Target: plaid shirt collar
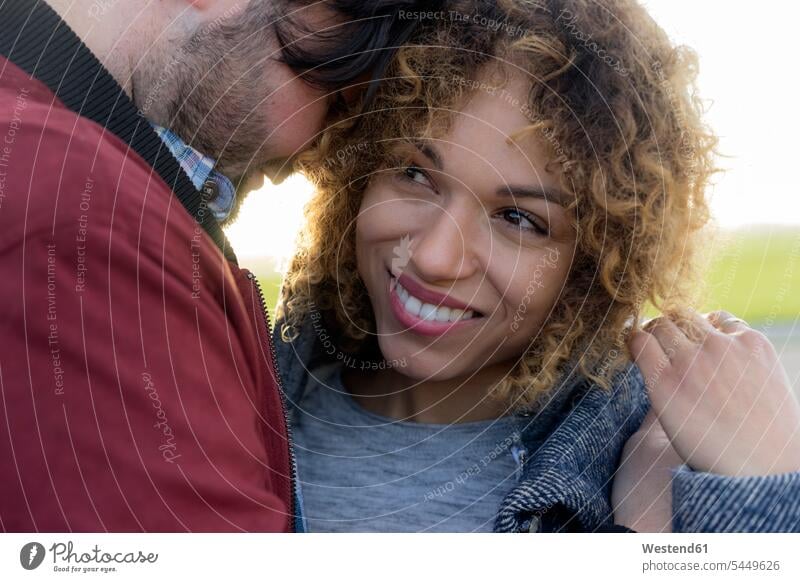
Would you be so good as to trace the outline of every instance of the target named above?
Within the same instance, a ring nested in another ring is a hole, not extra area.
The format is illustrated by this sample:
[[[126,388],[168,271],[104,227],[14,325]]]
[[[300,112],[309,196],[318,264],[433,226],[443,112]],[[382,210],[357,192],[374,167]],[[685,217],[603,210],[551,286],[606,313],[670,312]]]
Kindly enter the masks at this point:
[[[214,170],[215,160],[202,154],[187,144],[183,140],[170,130],[155,124],[151,124],[156,132],[186,173],[196,188],[204,191],[211,192],[211,197],[208,203],[208,207],[218,222],[222,222],[229,216],[234,204],[236,192],[234,186],[228,178],[219,172]]]

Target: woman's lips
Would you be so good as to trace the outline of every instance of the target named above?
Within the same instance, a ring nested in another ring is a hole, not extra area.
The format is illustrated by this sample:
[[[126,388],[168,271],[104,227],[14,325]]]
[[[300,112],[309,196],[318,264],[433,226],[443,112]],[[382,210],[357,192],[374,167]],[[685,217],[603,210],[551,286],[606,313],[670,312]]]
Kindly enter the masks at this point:
[[[428,289],[406,274],[400,274],[397,278],[397,282],[414,296],[423,302],[437,306],[443,306],[466,311],[471,309],[469,305],[463,303],[448,296]]]
[[[416,315],[406,308],[407,301],[399,295],[409,293],[421,303],[423,309],[427,308],[429,315],[436,304],[426,302],[422,302],[422,298],[413,293],[400,282],[404,278],[401,276],[400,280],[390,277],[389,286],[390,303],[393,314],[400,323],[410,331],[427,336],[438,336],[456,329],[460,329],[473,323],[482,316],[469,310],[464,311],[462,303],[449,299],[448,304],[441,302],[436,311],[436,315],[445,315],[449,312],[452,317],[460,317],[454,321],[440,321]],[[429,292],[425,298],[443,297],[433,292]]]

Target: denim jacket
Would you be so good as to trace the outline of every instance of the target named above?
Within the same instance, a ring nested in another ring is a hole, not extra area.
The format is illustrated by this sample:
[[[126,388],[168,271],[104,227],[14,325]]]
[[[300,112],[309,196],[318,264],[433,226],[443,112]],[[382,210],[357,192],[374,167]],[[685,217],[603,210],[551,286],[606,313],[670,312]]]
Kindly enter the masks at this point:
[[[626,441],[640,426],[650,406],[642,375],[636,365],[630,364],[615,377],[611,390],[604,390],[576,373],[566,374],[563,381],[529,412],[519,413],[530,422],[523,422],[522,445],[528,445],[522,464],[522,478],[501,503],[494,526],[495,532],[589,532],[606,530],[614,523],[610,500],[612,483]],[[769,476],[731,477],[695,471],[684,464],[672,470],[672,523],[674,532],[800,532],[800,471]],[[308,320],[294,341],[286,343],[280,337],[281,321],[277,321],[273,336],[287,406],[291,414],[302,396],[309,370],[327,359],[341,357]]]

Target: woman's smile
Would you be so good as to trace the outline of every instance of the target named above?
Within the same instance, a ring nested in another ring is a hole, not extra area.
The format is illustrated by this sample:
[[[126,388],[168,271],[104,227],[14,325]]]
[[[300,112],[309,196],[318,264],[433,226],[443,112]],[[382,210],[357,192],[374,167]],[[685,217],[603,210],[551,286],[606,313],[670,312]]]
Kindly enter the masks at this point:
[[[392,311],[397,320],[409,331],[428,336],[437,336],[449,332],[466,329],[482,318],[482,314],[448,295],[442,294],[428,289],[408,275],[403,274],[396,278],[389,273],[389,292]]]

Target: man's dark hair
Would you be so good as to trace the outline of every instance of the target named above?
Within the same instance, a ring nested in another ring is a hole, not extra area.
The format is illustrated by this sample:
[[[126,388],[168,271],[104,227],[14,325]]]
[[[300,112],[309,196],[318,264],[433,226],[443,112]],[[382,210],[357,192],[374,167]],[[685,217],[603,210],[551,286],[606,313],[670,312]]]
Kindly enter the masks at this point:
[[[333,13],[342,17],[344,21],[342,25],[334,27],[327,33],[315,33],[307,39],[301,38],[309,33],[302,19],[303,9],[297,10],[298,18],[289,16],[278,20],[275,25],[276,34],[281,46],[283,62],[314,86],[335,91],[369,74],[369,87],[365,97],[365,103],[369,101],[377,87],[378,82],[398,48],[409,39],[421,20],[413,15],[419,11],[430,12],[442,10],[446,2],[441,0],[329,0],[323,3]],[[284,7],[290,10],[317,3],[313,0],[284,0]]]

